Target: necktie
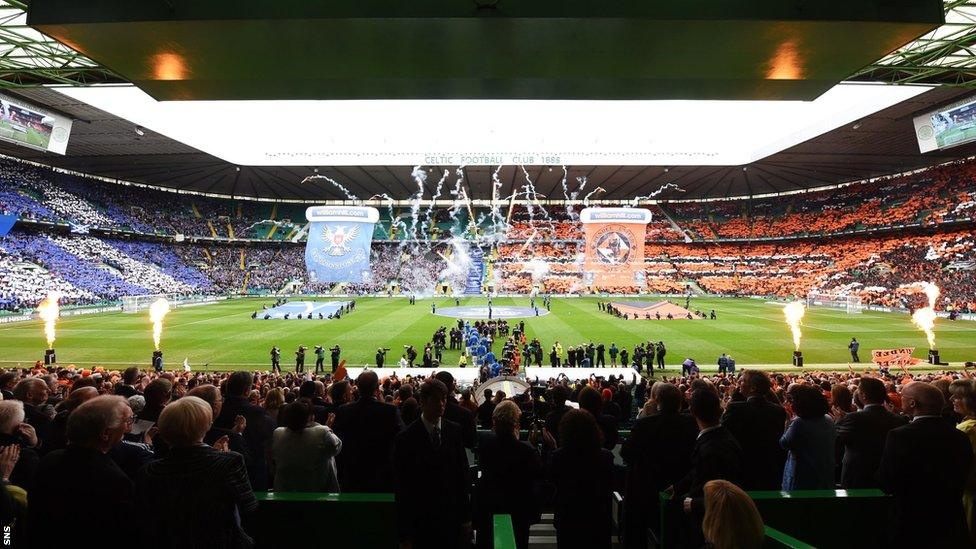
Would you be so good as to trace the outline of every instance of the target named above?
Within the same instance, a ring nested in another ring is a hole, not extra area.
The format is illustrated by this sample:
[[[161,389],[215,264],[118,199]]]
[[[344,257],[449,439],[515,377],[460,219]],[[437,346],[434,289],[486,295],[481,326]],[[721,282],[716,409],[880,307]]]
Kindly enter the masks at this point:
[[[432,431],[432,442],[435,448],[439,448],[441,444],[441,432],[439,427],[435,426]]]

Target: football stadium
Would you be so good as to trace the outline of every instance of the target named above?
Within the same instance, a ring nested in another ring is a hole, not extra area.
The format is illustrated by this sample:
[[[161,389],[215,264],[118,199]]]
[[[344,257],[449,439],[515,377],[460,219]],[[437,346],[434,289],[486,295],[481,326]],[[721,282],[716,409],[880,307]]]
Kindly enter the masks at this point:
[[[85,2],[0,0],[0,518],[5,547],[330,547],[410,549],[976,547],[976,122],[976,4],[958,0],[820,2],[441,2]]]

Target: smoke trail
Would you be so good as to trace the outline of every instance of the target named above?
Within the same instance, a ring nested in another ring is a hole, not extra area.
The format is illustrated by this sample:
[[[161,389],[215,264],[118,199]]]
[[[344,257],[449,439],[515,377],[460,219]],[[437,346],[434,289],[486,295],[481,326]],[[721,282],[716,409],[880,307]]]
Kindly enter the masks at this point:
[[[44,322],[44,331],[49,349],[53,349],[53,345],[55,340],[55,325],[60,313],[59,301],[62,296],[60,292],[53,290],[48,292],[46,298],[38,305],[37,310],[39,316]]]
[[[310,181],[317,180],[324,180],[330,183],[342,192],[350,200],[358,202],[359,198],[350,192],[346,187],[329,177],[319,174],[315,174],[304,178],[301,182],[302,185]]]
[[[801,336],[800,324],[805,313],[805,304],[801,301],[794,301],[786,305],[783,310],[784,315],[792,333],[795,350],[799,351]]]
[[[149,313],[150,320],[153,325],[153,338],[155,349],[159,351],[163,320],[170,310],[169,302],[164,298],[159,298],[150,306]]]
[[[653,198],[659,195],[669,188],[672,188],[679,192],[685,192],[685,190],[680,188],[679,186],[673,183],[667,183],[648,195],[640,196],[635,197],[630,203],[631,207],[635,207],[639,202],[641,200],[646,199]]]

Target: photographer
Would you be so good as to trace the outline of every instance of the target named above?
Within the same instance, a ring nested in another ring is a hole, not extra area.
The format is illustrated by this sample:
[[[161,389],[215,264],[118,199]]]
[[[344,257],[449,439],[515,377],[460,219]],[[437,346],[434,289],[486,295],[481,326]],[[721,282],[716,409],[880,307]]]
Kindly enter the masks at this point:
[[[296,357],[296,373],[304,373],[304,368],[305,352],[307,348],[304,346],[300,345],[295,353]]]
[[[277,346],[273,346],[270,352],[271,359],[272,363],[272,372],[281,373],[280,361],[281,351]]]
[[[385,357],[386,353],[391,350],[388,348],[378,348],[375,357],[375,364],[377,368],[382,368],[384,365]]]
[[[315,346],[314,352],[316,356],[315,368],[314,373],[318,374],[324,371],[324,363],[325,351],[322,346]],[[333,366],[333,371],[335,369]]]
[[[331,366],[331,370],[334,375],[339,365],[341,352],[340,346],[338,344],[331,348],[330,347]]]

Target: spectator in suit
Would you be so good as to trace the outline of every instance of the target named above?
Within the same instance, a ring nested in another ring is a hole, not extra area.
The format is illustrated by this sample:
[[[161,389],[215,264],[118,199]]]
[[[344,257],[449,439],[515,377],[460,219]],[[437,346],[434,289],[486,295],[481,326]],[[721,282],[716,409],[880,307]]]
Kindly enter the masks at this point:
[[[444,418],[458,424],[462,430],[462,440],[465,448],[473,449],[475,444],[477,427],[475,421],[475,414],[471,411],[460,405],[455,397],[456,389],[455,381],[453,375],[447,371],[441,371],[436,373],[434,377],[442,382],[448,389],[448,398]]]
[[[788,396],[792,404],[793,411],[797,416],[790,424],[780,441],[783,448],[789,452],[783,474],[782,491],[798,490],[833,489],[835,482],[835,446],[836,433],[833,422],[828,415],[829,404],[821,389],[813,385],[803,384],[796,384],[789,389]]]
[[[912,419],[909,424],[892,429],[888,434],[879,470],[882,489],[894,498],[890,527],[891,541],[895,547],[962,547],[969,544],[962,499],[973,458],[973,448],[965,434],[940,415],[945,402],[940,390],[925,382],[913,382],[906,385],[902,392],[902,410]]]
[[[106,395],[93,398],[79,405],[73,410],[67,424],[68,447],[50,452],[41,460],[34,483],[28,490],[28,536],[35,547],[62,547],[84,545],[114,548],[130,547],[135,537],[134,494],[133,483],[106,453],[121,441],[124,433],[132,424],[133,415],[124,398]],[[91,527],[92,516],[111,515],[114,524],[112,535],[105,536],[100,529]],[[70,479],[65,478],[65,471],[71,471]],[[57,521],[56,526],[51,521],[55,516]]]
[[[546,429],[557,436],[557,443],[558,441],[559,425],[563,415],[572,408],[565,404],[570,397],[570,391],[568,387],[561,385],[557,385],[551,389],[550,398],[546,399],[552,401],[552,408],[546,418]]]
[[[53,411],[49,406],[45,409],[50,393],[48,384],[40,378],[33,377],[21,380],[14,389],[13,399],[23,401],[25,416],[24,422],[33,427],[39,439],[43,440],[46,435],[47,428],[54,416]]]
[[[758,549],[764,546],[765,536],[762,519],[754,503],[747,493],[733,483],[723,480],[713,480],[706,483],[704,489],[705,513],[702,524],[704,536],[709,547],[716,549]]]
[[[461,426],[444,418],[448,395],[448,388],[438,379],[431,379],[422,384],[419,395],[422,413],[420,418],[401,432],[396,438],[393,463],[395,468],[395,494],[397,517],[397,529],[401,547],[413,549],[432,547],[448,549],[468,546],[471,532],[471,514],[469,498],[470,482],[468,476],[468,462],[462,441]]]
[[[241,434],[246,427],[246,419],[240,415],[235,418],[235,422],[231,430],[215,426],[211,426],[204,438],[204,443],[213,446],[217,441],[226,437],[227,447],[245,457],[246,462],[249,458],[249,452],[244,438]],[[193,388],[186,395],[200,398],[211,405],[213,417],[218,417],[222,411],[223,403],[223,398],[218,388],[211,384],[203,384]]]
[[[619,437],[618,421],[616,417],[602,412],[604,403],[603,398],[597,390],[587,385],[579,392],[578,401],[581,409],[585,410],[591,413],[596,420],[602,434],[603,442],[603,447],[611,451],[617,444]]]
[[[646,545],[648,527],[658,525],[659,510],[658,493],[677,482],[687,474],[691,455],[698,432],[698,426],[690,415],[680,413],[682,398],[680,390],[673,384],[661,382],[652,385],[649,397],[644,408],[646,414],[635,422],[621,449],[621,456],[627,465],[627,489],[624,500],[626,523],[626,547],[643,549]]]
[[[720,399],[716,391],[707,388],[700,388],[692,393],[689,404],[690,411],[700,429],[692,452],[688,474],[669,490],[673,497],[677,496],[681,497],[683,511],[689,519],[686,544],[699,548],[704,542],[701,526],[705,511],[704,504],[704,486],[709,480],[722,479],[736,483],[740,483],[744,466],[744,452],[729,430],[720,424],[722,412]]]
[[[13,390],[17,384],[20,377],[19,371],[10,371],[0,374],[0,395],[2,395],[2,400],[10,400],[14,399]]]
[[[481,475],[477,485],[477,503],[475,524],[478,530],[478,547],[492,548],[492,518],[494,514],[510,514],[512,518],[517,548],[524,549],[528,547],[530,525],[539,521],[541,511],[536,484],[542,476],[542,466],[538,450],[519,440],[519,426],[522,412],[513,401],[503,401],[494,410],[492,420],[493,435],[479,444],[478,452]]]
[[[564,414],[560,422],[559,448],[552,453],[548,469],[549,476],[555,488],[554,523],[557,533],[557,543],[558,547],[607,548],[611,547],[613,479],[614,475],[613,454],[603,447],[602,433],[594,417],[586,410],[570,410]],[[548,440],[550,445],[555,444],[555,440]]]
[[[788,415],[782,406],[771,400],[771,381],[767,373],[759,370],[746,370],[741,375],[739,388],[746,400],[738,402],[730,402],[722,418],[721,422],[735,438],[743,450],[745,458],[743,476],[743,488],[747,490],[778,490],[782,483],[782,473],[787,454],[778,443],[785,430]]]
[[[253,382],[251,373],[241,371],[231,374],[225,384],[225,397],[220,413],[213,421],[215,427],[232,430],[239,424],[238,415],[243,417],[245,426],[241,433],[249,453],[245,462],[247,466],[247,476],[250,480],[252,488],[257,491],[266,491],[269,487],[269,480],[267,458],[270,448],[271,437],[276,425],[264,409],[248,402],[247,398]]]
[[[976,381],[969,379],[960,379],[952,381],[949,388],[954,413],[963,419],[956,427],[968,437],[972,446],[976,449]],[[964,509],[971,542],[976,546],[976,458],[970,468],[963,499]]]
[[[489,388],[484,391],[484,402],[479,406],[477,416],[480,429],[491,429],[493,422],[493,413],[495,408],[495,404],[492,400],[492,392]]]
[[[377,400],[379,385],[378,377],[375,371],[365,370],[358,376],[356,384],[359,390],[359,398],[356,402],[343,405],[337,410],[333,428],[336,435],[342,442],[343,448],[337,459],[340,486],[347,492],[391,492],[394,486],[393,471],[393,453],[395,436],[404,428],[398,408]]]
[[[342,450],[342,442],[332,431],[328,424],[335,418],[331,413],[325,426],[314,421],[314,413],[310,404],[301,398],[283,408],[281,414],[282,426],[276,429],[273,436],[272,452],[275,469],[274,488],[275,492],[321,492],[338,493],[340,489],[336,470],[335,457]]]
[[[240,526],[240,522],[256,509],[257,503],[249,481],[243,456],[220,445],[220,450],[202,443],[212,421],[212,407],[197,397],[188,396],[179,399],[165,408],[159,418],[159,434],[172,447],[164,458],[150,463],[141,470],[136,485],[136,499],[142,537],[140,546],[147,548],[168,548],[184,546],[233,548],[251,546],[253,541]]]
[[[69,415],[81,404],[98,396],[98,391],[95,387],[85,386],[72,390],[68,397],[58,405],[56,415],[48,427],[46,435],[42,442],[41,449],[42,453],[48,453],[66,447],[67,443],[66,433]]]
[[[861,410],[845,415],[836,422],[837,440],[836,444],[843,448],[841,479],[841,487],[846,489],[879,487],[877,474],[887,435],[889,431],[906,423],[906,419],[885,409],[886,393],[883,382],[875,378],[861,377],[856,393],[856,399],[864,406]]]
[[[5,400],[0,402],[0,448],[16,444],[20,449],[20,454],[9,480],[11,484],[27,489],[32,482],[39,463],[39,456],[36,450],[38,439],[34,428],[25,422],[24,404],[17,400]]]
[[[139,392],[136,386],[139,376],[139,368],[132,366],[123,371],[121,381],[114,386],[114,394],[127,398],[138,394]]]

